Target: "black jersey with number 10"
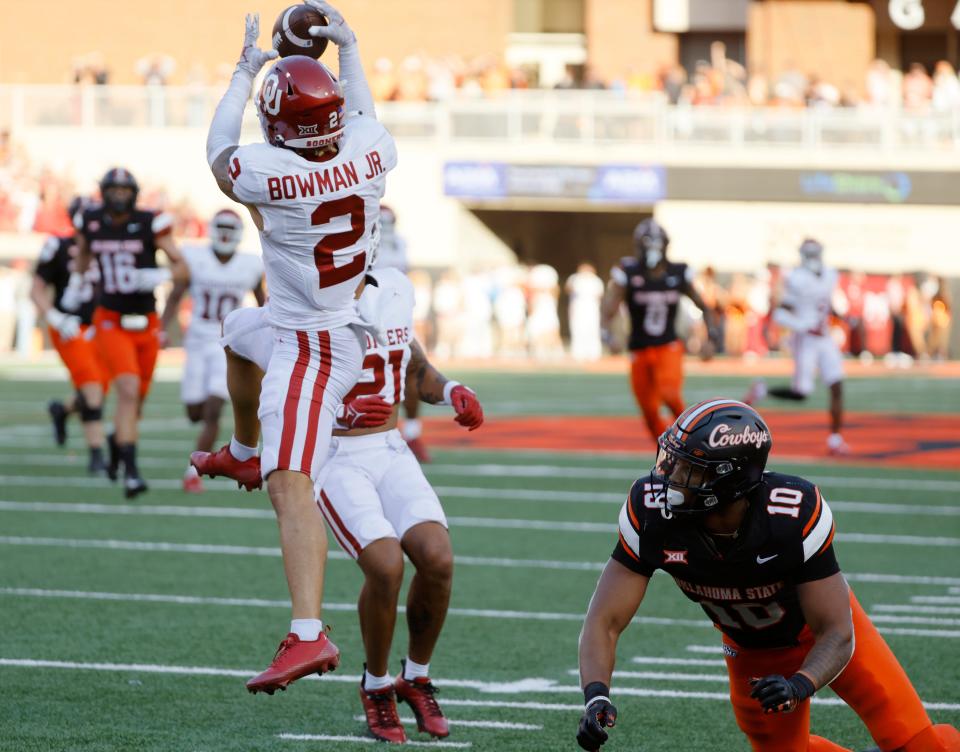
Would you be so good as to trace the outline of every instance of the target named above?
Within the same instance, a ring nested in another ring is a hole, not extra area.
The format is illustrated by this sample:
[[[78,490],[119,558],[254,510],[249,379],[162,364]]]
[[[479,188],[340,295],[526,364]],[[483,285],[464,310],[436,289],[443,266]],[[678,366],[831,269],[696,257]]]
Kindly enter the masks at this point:
[[[799,477],[767,472],[758,488],[751,495],[748,510],[735,539],[726,545],[693,522],[671,518],[664,508],[662,486],[647,476],[636,480],[619,516],[619,541],[611,557],[636,573],[651,576],[657,568],[669,573],[686,597],[699,604],[716,626],[743,648],[774,648],[795,646],[806,622],[798,601],[797,585],[827,577],[840,571],[832,547],[834,525],[831,511],[815,485]]]

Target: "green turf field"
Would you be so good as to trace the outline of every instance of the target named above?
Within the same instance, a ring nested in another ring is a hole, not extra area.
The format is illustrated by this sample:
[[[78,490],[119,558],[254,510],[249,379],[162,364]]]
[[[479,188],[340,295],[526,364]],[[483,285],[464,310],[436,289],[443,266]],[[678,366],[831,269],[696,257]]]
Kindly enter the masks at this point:
[[[63,390],[62,382],[0,380],[0,652],[0,750],[345,750],[365,748],[356,686],[363,661],[353,603],[360,583],[357,567],[336,549],[328,568],[325,617],[344,656],[339,670],[317,681],[305,680],[272,697],[247,695],[242,682],[267,665],[289,622],[273,512],[264,493],[245,494],[213,481],[202,497],[183,495],[178,485],[194,433],[182,417],[175,383],[158,383],[147,407],[140,457],[152,491],[130,506],[108,482],[87,477],[76,423],[67,450],[53,449],[42,406]],[[595,580],[614,543],[617,512],[632,479],[650,465],[647,453],[634,459],[540,453],[437,451],[427,473],[445,503],[458,559],[452,610],[431,669],[453,729],[443,748],[508,751],[572,750],[581,700],[576,674],[578,631]],[[960,468],[926,472],[832,464],[787,464],[773,460],[772,468],[811,476],[820,483],[836,514],[838,556],[858,595],[900,658],[936,721],[960,724]],[[613,694],[621,719],[606,750],[738,750],[747,748],[729,709],[717,632],[667,578],[656,577],[635,625],[622,638]],[[462,374],[479,391],[489,414],[535,414],[559,410],[596,415],[633,410],[622,376]],[[957,402],[955,382],[899,377],[848,382],[850,408],[932,412]],[[828,691],[813,711],[813,730],[855,750],[872,745],[864,726]],[[688,381],[687,399],[740,394],[747,380],[694,378]],[[406,649],[402,619],[393,649],[396,669]]]

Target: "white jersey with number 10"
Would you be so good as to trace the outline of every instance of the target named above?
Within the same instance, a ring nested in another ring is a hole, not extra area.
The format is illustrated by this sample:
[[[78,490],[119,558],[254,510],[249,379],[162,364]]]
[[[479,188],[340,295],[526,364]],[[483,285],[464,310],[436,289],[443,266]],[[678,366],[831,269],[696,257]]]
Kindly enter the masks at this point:
[[[337,155],[324,162],[309,161],[291,150],[262,143],[240,146],[230,158],[229,169],[234,194],[242,203],[256,207],[264,221],[260,234],[270,299],[270,323],[280,328],[307,331],[325,330],[357,322],[354,294],[368,263],[371,233],[377,220],[387,172],[396,167],[397,155],[394,139],[375,118],[360,115],[347,119]]]
[[[185,338],[188,345],[203,342],[216,342],[221,337],[221,321],[234,309],[241,306],[247,294],[256,287],[263,275],[263,265],[259,257],[244,253],[236,253],[225,263],[220,261],[210,246],[188,246],[181,249],[190,275],[190,296],[192,300],[192,314]]]

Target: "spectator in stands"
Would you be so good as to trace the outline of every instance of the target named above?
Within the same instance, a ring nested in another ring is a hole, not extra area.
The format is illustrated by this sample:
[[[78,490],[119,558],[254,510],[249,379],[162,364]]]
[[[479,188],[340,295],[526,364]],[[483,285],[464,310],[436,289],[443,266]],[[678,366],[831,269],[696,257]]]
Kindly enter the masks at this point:
[[[894,92],[893,74],[887,62],[878,58],[873,61],[869,67],[866,80],[867,102],[871,105],[877,107],[888,107],[894,104],[896,98]]]
[[[937,277],[935,290],[931,300],[930,325],[927,343],[930,357],[937,360],[947,359],[951,327],[952,313],[951,299],[947,282],[944,277]]]
[[[527,270],[522,266],[516,267],[504,267],[496,271],[497,288],[494,300],[494,314],[498,335],[497,351],[500,356],[511,358],[522,357],[526,355],[525,333],[527,314],[526,296],[521,282],[526,276]]]
[[[910,67],[908,72],[903,79],[903,103],[906,111],[916,114],[922,114],[929,110],[933,89],[933,83],[924,66],[919,63],[913,63]]]
[[[530,354],[537,360],[559,358],[563,353],[558,312],[559,289],[559,275],[554,267],[544,264],[537,264],[531,268],[527,279],[528,303],[527,335]]]
[[[463,299],[460,281],[454,270],[447,270],[441,276],[433,290],[433,308],[436,320],[437,334],[435,353],[439,359],[448,359],[456,356],[461,332],[461,316]]]
[[[953,111],[960,103],[960,81],[952,65],[943,59],[935,65],[932,89],[932,107],[935,112]]]
[[[571,347],[571,354],[575,360],[592,361],[599,359],[602,353],[602,345],[600,335],[600,304],[604,294],[605,286],[603,280],[597,275],[595,267],[588,263],[582,263],[577,267],[577,271],[566,280],[565,289],[568,296],[568,317]]]

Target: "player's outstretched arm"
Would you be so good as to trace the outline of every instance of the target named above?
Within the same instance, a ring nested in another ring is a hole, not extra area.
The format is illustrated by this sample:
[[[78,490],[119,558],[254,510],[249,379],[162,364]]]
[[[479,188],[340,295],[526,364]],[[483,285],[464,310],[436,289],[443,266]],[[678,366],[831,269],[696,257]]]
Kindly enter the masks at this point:
[[[620,310],[620,305],[624,301],[627,287],[615,278],[611,277],[607,284],[605,292],[601,302],[601,338],[604,343],[612,352],[617,353],[622,349],[619,342],[614,341],[612,331],[612,325]]]
[[[160,327],[162,332],[167,332],[170,324],[176,316],[179,307],[184,295],[189,287],[189,279],[185,280],[181,279],[176,281],[167,298],[165,304],[161,317]]]
[[[472,431],[481,426],[484,419],[482,407],[473,390],[457,382],[448,379],[430,364],[420,344],[415,339],[411,344],[411,356],[407,370],[408,383],[413,384],[422,400],[430,404],[443,404],[452,405],[456,413],[456,422]]]
[[[853,654],[854,639],[848,587],[842,573],[838,572],[828,577],[799,584],[797,588],[799,602],[805,618],[815,637],[815,642],[798,671],[793,676],[769,675],[754,681],[751,695],[763,706],[765,713],[790,712],[824,686],[828,685],[843,671]]]
[[[348,115],[359,114],[376,117],[373,97],[365,76],[360,58],[356,36],[339,11],[324,0],[303,0],[306,4],[328,18],[329,23],[325,26],[313,26],[308,30],[311,36],[325,38],[337,45],[339,61],[339,77],[344,95],[344,106]]]
[[[264,279],[261,277],[252,291],[258,306],[262,307],[266,302],[266,292],[264,286]]]
[[[581,685],[584,691],[585,707],[577,733],[577,742],[584,750],[598,750],[609,738],[606,729],[615,725],[617,713],[609,698],[609,687],[614,667],[617,642],[640,606],[649,581],[648,577],[632,571],[612,558],[607,562],[590,602],[579,642],[579,662]]]
[[[238,200],[233,193],[229,172],[230,158],[238,146],[243,114],[256,75],[267,62],[277,57],[278,53],[274,50],[263,51],[257,45],[259,30],[259,14],[247,14],[245,21],[245,31],[241,55],[227,90],[217,107],[209,129],[206,147],[208,163],[221,191],[234,200]]]

